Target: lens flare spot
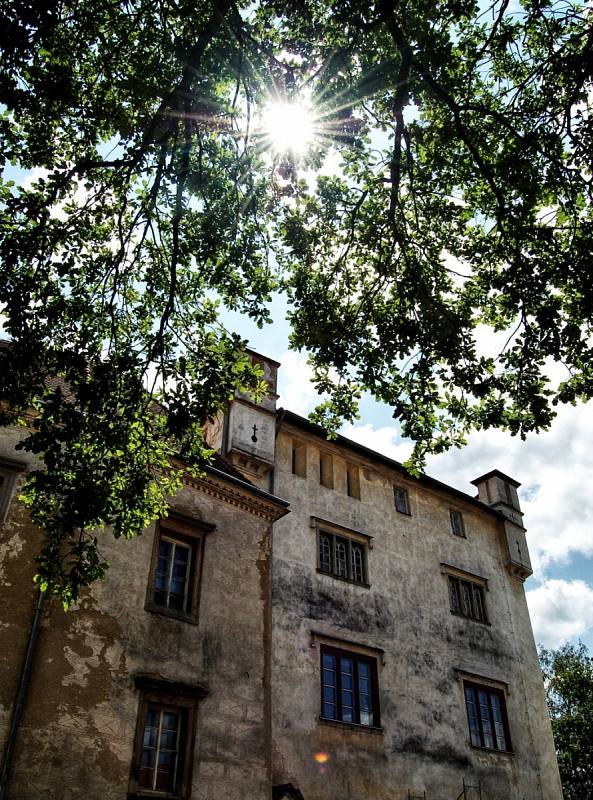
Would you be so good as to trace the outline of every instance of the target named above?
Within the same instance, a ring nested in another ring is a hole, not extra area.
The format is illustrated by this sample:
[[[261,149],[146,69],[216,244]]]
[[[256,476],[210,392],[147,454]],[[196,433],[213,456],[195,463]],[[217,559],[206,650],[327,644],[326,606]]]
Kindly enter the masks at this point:
[[[322,752],[315,753],[313,757],[315,761],[319,764],[323,764],[327,763],[330,759],[330,755],[326,752],[320,751]]]

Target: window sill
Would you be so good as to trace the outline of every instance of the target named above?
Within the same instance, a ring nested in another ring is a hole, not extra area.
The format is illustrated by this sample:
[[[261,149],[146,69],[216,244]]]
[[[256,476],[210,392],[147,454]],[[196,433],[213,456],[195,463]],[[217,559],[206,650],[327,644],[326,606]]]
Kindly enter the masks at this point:
[[[319,568],[317,568],[316,572],[321,575],[355,586],[359,586],[363,588],[370,589],[370,584],[365,582],[360,582],[351,580],[351,579],[340,576],[335,575],[332,573],[323,570]]]
[[[467,620],[474,623],[487,627],[492,627],[491,623],[488,621],[479,620],[474,618],[457,612],[451,611],[451,615],[459,619]]]
[[[490,748],[479,746],[474,745],[470,743],[471,748],[475,751],[488,754],[492,754],[498,756],[507,756],[514,757],[515,753],[509,750],[505,751],[498,750]]]
[[[325,726],[334,727],[342,729],[352,730],[358,732],[364,732],[375,735],[383,735],[383,727],[368,726],[355,723],[345,722],[319,716],[319,722]]]
[[[409,511],[403,511],[399,509],[395,508],[396,513],[397,513],[404,516],[411,517],[412,517],[412,513]]]
[[[153,603],[145,603],[145,610],[151,613],[175,619],[179,621],[195,625],[198,625],[198,619],[193,615],[178,611]],[[157,794],[152,795],[156,797],[177,797],[177,795],[165,795],[157,793]]]

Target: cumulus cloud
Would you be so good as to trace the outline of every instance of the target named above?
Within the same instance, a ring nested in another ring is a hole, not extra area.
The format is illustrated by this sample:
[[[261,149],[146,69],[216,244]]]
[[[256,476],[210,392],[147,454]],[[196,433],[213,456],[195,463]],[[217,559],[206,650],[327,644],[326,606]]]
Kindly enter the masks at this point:
[[[470,491],[469,481],[496,467],[523,483],[519,491],[526,522],[528,541],[535,570],[540,573],[553,563],[566,563],[576,554],[593,556],[593,495],[589,486],[589,477],[593,471],[593,451],[589,444],[593,436],[593,411],[590,406],[562,407],[550,430],[542,434],[528,436],[526,442],[499,431],[487,431],[473,434],[467,447],[429,459],[429,473],[440,479],[465,491]]]
[[[371,423],[366,424],[348,424],[341,431],[342,435],[359,443],[388,457],[401,462],[405,461],[411,454],[412,446],[409,441],[403,439],[397,426],[391,425],[375,428]]]
[[[536,641],[550,648],[557,648],[568,641],[582,636],[593,629],[593,588],[581,580],[568,581],[556,579],[551,579],[526,594]]]
[[[593,449],[589,446],[593,438],[593,410],[590,406],[562,407],[550,431],[528,437],[526,442],[497,430],[478,432],[472,435],[466,447],[428,458],[427,473],[471,495],[476,491],[469,481],[494,468],[499,469],[522,483],[519,492],[527,530],[528,541],[536,576],[543,578],[547,569],[554,564],[567,564],[575,555],[593,556],[593,493],[590,488],[589,477],[593,472]],[[404,461],[412,450],[408,441],[402,439],[398,425],[376,427],[370,422],[344,428],[344,435],[399,461]]]
[[[288,351],[281,355],[278,359],[282,365],[278,373],[278,381],[279,405],[284,407],[298,414],[305,416],[312,411],[321,399],[311,382],[312,373],[307,363],[307,358],[306,354]]]

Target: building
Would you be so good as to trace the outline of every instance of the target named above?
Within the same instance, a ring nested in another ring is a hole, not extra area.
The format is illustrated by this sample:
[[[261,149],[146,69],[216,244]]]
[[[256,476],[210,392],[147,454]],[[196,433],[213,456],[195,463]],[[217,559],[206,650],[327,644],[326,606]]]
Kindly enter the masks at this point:
[[[239,394],[223,419],[209,426],[208,438],[221,455],[202,480],[188,479],[169,516],[136,541],[103,545],[111,565],[106,581],[93,587],[79,609],[67,615],[52,606],[43,612],[22,721],[14,737],[9,732],[35,606],[31,583],[36,534],[18,503],[11,500],[25,464],[14,463],[17,432],[2,431],[0,510],[5,515],[0,556],[3,575],[1,725],[13,751],[6,800],[25,798],[146,798],[357,800],[458,800],[561,800],[562,796],[541,678],[522,583],[531,571],[515,480],[495,470],[474,480],[478,497],[469,496],[428,477],[411,478],[399,464],[344,438],[328,442],[320,428],[276,405],[277,362],[252,354],[263,366],[270,393],[259,404]]]

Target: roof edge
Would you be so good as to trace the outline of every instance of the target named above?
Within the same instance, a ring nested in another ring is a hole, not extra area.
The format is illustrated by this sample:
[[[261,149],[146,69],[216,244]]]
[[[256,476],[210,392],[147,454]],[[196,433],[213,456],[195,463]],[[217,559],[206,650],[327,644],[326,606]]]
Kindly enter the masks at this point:
[[[521,483],[510,477],[497,468],[491,470],[483,475],[469,482],[476,486],[480,483],[494,476],[499,477],[510,484],[516,488],[520,487]]]
[[[502,513],[484,503],[475,497],[461,491],[423,473],[418,476],[412,476],[403,464],[348,438],[338,434],[335,439],[331,440],[350,449],[350,450],[382,464],[401,473],[411,480],[445,493],[476,507],[500,520],[506,519]],[[279,408],[277,414],[279,424],[289,423],[327,441],[327,433],[323,427],[287,409]]]

